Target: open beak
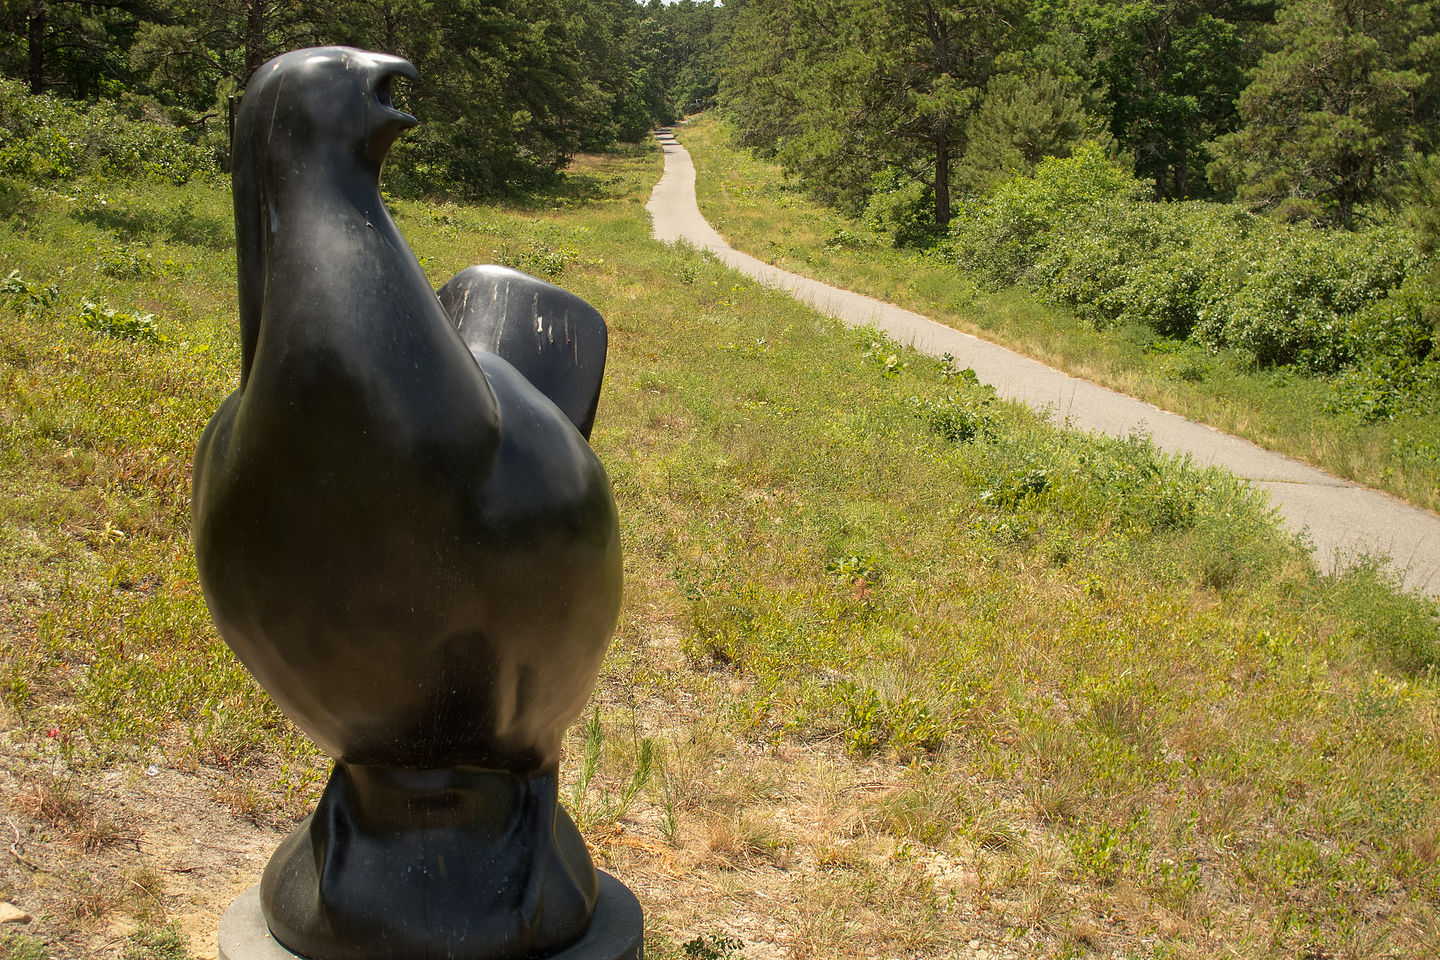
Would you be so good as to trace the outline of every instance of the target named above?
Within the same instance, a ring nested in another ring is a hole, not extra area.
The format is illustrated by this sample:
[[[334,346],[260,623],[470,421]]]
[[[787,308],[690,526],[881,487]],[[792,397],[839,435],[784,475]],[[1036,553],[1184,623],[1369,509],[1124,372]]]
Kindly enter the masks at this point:
[[[403,77],[412,81],[418,79],[418,70],[409,62],[399,57],[385,57],[380,65],[381,71],[375,85],[376,100],[397,126],[403,129],[415,126],[419,122],[415,117],[395,107],[393,101],[393,90],[394,82],[397,77]]]

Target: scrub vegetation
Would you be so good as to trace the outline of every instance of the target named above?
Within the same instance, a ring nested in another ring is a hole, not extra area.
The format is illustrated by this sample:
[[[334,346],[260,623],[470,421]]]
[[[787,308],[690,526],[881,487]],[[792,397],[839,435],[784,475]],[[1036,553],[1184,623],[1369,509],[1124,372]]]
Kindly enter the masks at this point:
[[[1159,203],[1142,198],[1143,184],[1096,150],[1041,162],[1032,176],[1018,176],[961,205],[946,237],[923,248],[895,246],[893,231],[872,217],[852,219],[814,199],[775,165],[734,146],[729,126],[706,114],[677,130],[698,165],[697,191],[702,212],[736,247],[779,266],[885,299],[1098,382],[1434,510],[1440,506],[1440,354],[1436,353],[1435,263],[1416,232],[1396,221],[1350,233],[1276,222],[1232,206],[1194,201]]]
[[[1159,455],[1142,435],[1119,441],[1068,432],[996,396],[951,360],[923,358],[868,331],[849,331],[693,251],[653,242],[642,206],[661,168],[658,150],[643,146],[578,158],[555,190],[502,206],[396,201],[400,226],[437,282],[474,262],[504,262],[553,279],[595,304],[610,322],[611,354],[594,437],[618,499],[626,554],[625,607],[591,707],[570,736],[562,789],[600,862],[633,885],[648,910],[647,955],[656,958],[1020,957],[1415,958],[1440,951],[1440,631],[1435,604],[1395,593],[1378,564],[1323,578],[1256,495],[1232,478]],[[238,346],[228,188],[200,163],[186,178],[85,167],[43,176],[6,166],[0,244],[0,590],[0,895],[34,916],[2,934],[0,953],[23,958],[211,956],[216,918],[318,795],[327,763],[276,710],[214,634],[197,582],[187,526],[190,452],[212,410],[237,383]],[[817,210],[782,238],[789,257],[832,255],[805,237],[833,229]],[[739,203],[718,219],[723,230],[760,214]],[[1019,297],[998,301],[1023,318],[1039,308]],[[800,204],[776,179],[750,186]]]

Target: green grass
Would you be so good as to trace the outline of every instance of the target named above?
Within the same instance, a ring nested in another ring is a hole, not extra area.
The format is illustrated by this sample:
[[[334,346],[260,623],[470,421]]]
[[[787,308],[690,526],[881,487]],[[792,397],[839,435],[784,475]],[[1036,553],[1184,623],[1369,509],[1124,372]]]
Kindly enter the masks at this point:
[[[520,207],[397,203],[400,225],[437,283],[470,263],[504,261],[544,274],[594,303],[610,322],[611,352],[594,438],[618,500],[626,554],[625,606],[594,704],[570,738],[563,786],[601,863],[646,890],[648,956],[935,957],[986,948],[1037,957],[1421,956],[1433,949],[1440,910],[1440,761],[1434,749],[1440,640],[1434,605],[1397,595],[1373,568],[1322,579],[1256,496],[1232,478],[1160,456],[1146,443],[1063,433],[948,366],[830,321],[694,252],[652,242],[642,206],[661,164],[653,148],[580,159],[565,190]],[[309,809],[325,766],[215,638],[199,589],[188,539],[188,459],[207,417],[236,382],[238,351],[226,189],[89,183],[26,191],[22,215],[0,222],[0,272],[20,279],[0,310],[0,693],[13,716],[7,769],[22,780],[55,777],[103,814],[109,774],[137,762],[232,771],[235,787],[206,801],[241,824],[262,809],[286,823]],[[143,902],[94,891],[103,882],[18,872],[5,893],[24,902],[69,896],[26,933],[55,956],[86,955],[69,930],[104,928],[97,902],[142,924],[125,949],[135,956],[173,955],[167,918],[192,908],[155,889]],[[86,321],[85,303],[153,320],[153,336]],[[50,833],[83,866],[78,827]],[[45,812],[40,799],[11,807],[21,820]]]
[[[1199,344],[1168,340],[1139,325],[1124,325],[1101,332],[1069,309],[1041,303],[1037,295],[1020,290],[985,291],[944,258],[890,247],[856,223],[810,199],[776,167],[733,147],[723,122],[707,114],[676,130],[697,165],[697,198],[706,217],[735,247],[778,266],[904,306],[938,321],[997,342],[1059,368],[1311,463],[1351,480],[1389,492],[1429,509],[1440,509],[1440,419],[1431,411],[1411,411],[1382,422],[1366,422],[1356,414],[1325,411],[1336,390],[1329,381],[1302,376],[1284,368],[1257,369],[1233,352],[1212,353]]]

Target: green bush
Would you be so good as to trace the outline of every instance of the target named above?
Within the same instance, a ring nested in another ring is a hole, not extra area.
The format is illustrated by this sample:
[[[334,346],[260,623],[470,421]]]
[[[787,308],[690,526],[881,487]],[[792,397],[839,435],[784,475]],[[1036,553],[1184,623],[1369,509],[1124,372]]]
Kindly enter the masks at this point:
[[[1257,235],[1263,232],[1263,220],[1237,208],[1195,202],[1178,204],[1131,204],[1127,214],[1116,219],[1122,228],[1127,219],[1141,217],[1164,222],[1135,240],[1144,247],[1142,256],[1113,297],[1117,304],[1114,318],[1123,323],[1137,323],[1165,337],[1184,339],[1214,320],[1230,315],[1230,293],[1242,284],[1256,253]],[[1223,343],[1197,336],[1199,341],[1215,348]]]
[[[1101,328],[1125,315],[1132,298],[1125,296],[1134,275],[1155,259],[1157,252],[1184,243],[1183,235],[1167,207],[1133,201],[1116,200],[1084,205],[1069,226],[1056,231],[1031,269],[1032,277],[1051,300],[1071,306]]]
[[[1404,414],[1424,415],[1440,407],[1440,359],[1423,362],[1399,361],[1387,356],[1370,357],[1348,369],[1333,380],[1331,397],[1325,402],[1325,411],[1333,413],[1349,413],[1369,422],[1389,420]]]
[[[1385,299],[1389,291],[1403,283],[1407,273],[1419,266],[1418,250],[1394,229],[1382,228],[1359,233],[1339,233],[1303,226],[1268,230],[1264,246],[1231,299],[1229,315],[1197,328],[1200,338],[1213,345],[1233,346],[1248,352],[1258,365],[1297,365],[1309,372],[1330,374],[1358,360],[1361,343],[1352,334],[1358,313]]]
[[[1407,383],[1420,390],[1430,381],[1424,363],[1437,341],[1436,283],[1423,279],[1432,268],[1412,229],[1383,224],[1350,234],[1301,225],[1283,225],[1228,205],[1198,202],[1162,204],[1144,200],[1144,186],[1092,146],[1070,158],[1045,160],[1031,177],[1016,176],[986,198],[970,201],[952,226],[952,245],[962,265],[994,284],[1025,283],[1052,301],[1070,306],[1100,327],[1116,323],[1141,325],[1166,338],[1191,339],[1211,349],[1238,349],[1258,366],[1293,365],[1308,373],[1329,376],[1359,364],[1377,372],[1387,365],[1408,364],[1415,368]],[[1382,415],[1409,402],[1397,397],[1356,401]]]
[[[904,180],[894,170],[887,170],[875,175],[874,190],[866,205],[863,218],[866,224],[877,233],[887,237],[895,247],[919,247],[931,244],[937,237],[938,231],[934,215],[935,205],[933,189],[920,181]]]
[[[95,332],[118,339],[127,340],[138,343],[157,344],[165,342],[165,338],[159,333],[156,318],[153,314],[136,311],[122,311],[85,301],[76,315],[76,319],[80,325]]]
[[[1001,184],[991,196],[963,204],[959,215],[951,222],[951,236],[960,261],[988,280],[1005,284],[1028,279],[1036,262],[1046,254],[1050,242],[1083,215],[1116,200],[1138,200],[1149,192],[1147,187],[1111,158],[1098,143],[1081,143],[1069,158],[1048,158],[1037,165],[1033,176],[1018,176]]]
[[[1432,357],[1440,357],[1440,277],[1433,269],[1429,274],[1413,272],[1382,299],[1373,300],[1355,313],[1350,326],[1351,347],[1357,355],[1394,358],[1401,361],[1421,362]]]
[[[0,80],[0,175],[31,182],[63,181],[81,175],[120,179],[159,179],[178,184],[217,172],[218,142],[198,139],[171,125],[127,118],[114,105],[103,102],[89,105],[50,96],[32,96],[17,81]]]
[[[934,433],[951,442],[964,443],[993,439],[995,432],[992,415],[987,409],[993,401],[989,396],[976,399],[965,397],[949,397],[939,400],[934,400],[911,397],[910,403],[917,416],[925,422]]]

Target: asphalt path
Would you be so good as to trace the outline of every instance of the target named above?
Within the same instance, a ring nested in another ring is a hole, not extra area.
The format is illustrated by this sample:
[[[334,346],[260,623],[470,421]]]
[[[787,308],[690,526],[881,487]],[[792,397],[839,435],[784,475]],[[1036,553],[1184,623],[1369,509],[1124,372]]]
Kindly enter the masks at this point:
[[[1143,430],[1165,452],[1190,456],[1196,464],[1222,466],[1267,492],[1287,528],[1308,538],[1318,566],[1329,573],[1369,556],[1388,557],[1408,590],[1440,597],[1440,516],[1135,399],[1059,371],[1037,361],[896,306],[785,271],[733,249],[701,215],[695,196],[695,169],[690,156],[667,129],[656,133],[664,151],[664,172],[647,205],[656,238],[669,244],[682,240],[712,253],[728,266],[764,284],[787,291],[801,301],[852,326],[872,325],[901,343],[936,357],[948,352],[1001,395],[1049,413],[1057,423],[1119,437]]]

